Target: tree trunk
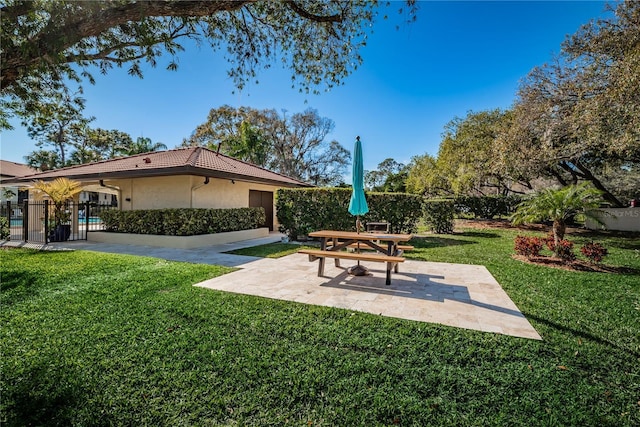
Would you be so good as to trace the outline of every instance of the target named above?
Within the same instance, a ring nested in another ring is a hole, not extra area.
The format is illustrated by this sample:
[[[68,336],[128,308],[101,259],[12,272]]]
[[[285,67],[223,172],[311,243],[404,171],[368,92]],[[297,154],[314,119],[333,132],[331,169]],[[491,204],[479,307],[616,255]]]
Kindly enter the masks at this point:
[[[566,224],[564,220],[562,219],[556,219],[553,223],[554,246],[554,248],[558,248],[559,247],[559,243],[564,237],[566,230]]]

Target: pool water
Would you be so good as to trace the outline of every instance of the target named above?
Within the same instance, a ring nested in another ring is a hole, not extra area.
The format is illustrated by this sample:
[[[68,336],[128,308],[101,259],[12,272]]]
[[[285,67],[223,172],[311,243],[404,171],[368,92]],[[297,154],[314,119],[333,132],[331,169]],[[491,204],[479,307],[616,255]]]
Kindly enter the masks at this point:
[[[20,217],[19,219],[11,219],[11,221],[10,225],[13,227],[17,226],[21,226],[23,225],[23,221]],[[89,217],[88,222],[90,224],[98,224],[102,222],[99,217]],[[87,223],[86,218],[79,218],[79,225],[83,225]]]

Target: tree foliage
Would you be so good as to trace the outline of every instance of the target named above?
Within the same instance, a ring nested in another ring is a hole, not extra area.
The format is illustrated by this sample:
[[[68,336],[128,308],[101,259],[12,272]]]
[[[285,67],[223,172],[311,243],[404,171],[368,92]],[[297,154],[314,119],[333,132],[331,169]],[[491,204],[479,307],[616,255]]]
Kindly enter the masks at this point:
[[[585,25],[562,45],[562,51],[548,62],[535,68],[522,80],[514,106],[508,111],[494,110],[468,114],[465,118],[452,120],[446,127],[437,157],[420,156],[413,159],[407,184],[410,190],[432,195],[477,194],[493,188],[501,194],[527,191],[547,185],[554,180],[563,186],[574,185],[586,181],[602,192],[604,198],[611,206],[624,206],[621,200],[636,197],[640,192],[639,168],[640,163],[640,41],[640,2],[619,2],[613,14]]]
[[[49,126],[58,126],[59,131],[51,134],[44,134],[36,146],[41,147],[48,145],[54,146],[51,150],[39,149],[24,157],[28,165],[43,171],[69,166],[99,161],[119,157],[167,149],[166,145],[160,142],[153,142],[150,138],[139,137],[134,141],[129,134],[116,130],[107,130],[88,126],[89,121],[80,117],[79,120],[69,122],[63,127],[57,121],[49,122]]]
[[[470,111],[464,118],[456,117],[446,124],[437,157],[427,155],[414,157],[409,167],[407,187],[410,191],[433,196],[439,195],[486,194],[506,194],[519,191],[514,185],[519,184],[521,188],[530,188],[530,182],[522,177],[515,177],[499,166],[499,136],[511,125],[511,112],[497,109],[477,112]]]
[[[128,145],[124,145],[118,148],[117,154],[132,155],[146,153],[148,152],[166,150],[167,146],[161,142],[153,142],[151,138],[145,137],[139,137]]]
[[[585,25],[564,43],[563,50],[574,63],[579,63],[583,72],[601,78],[601,84],[594,96],[583,99],[586,105],[581,114],[582,124],[587,126],[590,131],[583,136],[591,143],[604,140],[608,141],[607,152],[613,155],[640,163],[640,86],[640,4],[636,1],[622,1],[614,8],[611,4],[606,7],[614,14]]]
[[[613,16],[587,24],[565,42],[562,53],[549,62],[532,70],[519,89],[518,100],[514,108],[514,122],[503,142],[510,155],[505,157],[505,162],[512,164],[518,162],[537,174],[551,176],[563,185],[576,184],[581,181],[588,181],[603,192],[603,197],[614,206],[622,206],[617,190],[606,177],[606,172],[614,178],[626,175],[640,163],[640,45],[640,2],[620,2]]]
[[[437,161],[437,169],[447,180],[452,194],[506,194],[512,190],[512,181],[495,167],[495,144],[498,137],[503,130],[508,127],[509,113],[497,109],[488,111],[474,112],[469,112],[465,118],[455,118],[446,125],[443,140],[440,145]]]
[[[397,162],[392,158],[387,158],[377,165],[377,169],[372,171],[365,171],[364,179],[366,188],[371,191],[386,192],[406,192],[406,183],[408,172],[408,168],[402,163]]]
[[[37,141],[36,146],[44,151],[43,147],[52,146],[54,151],[57,155],[58,163],[54,167],[60,167],[66,165],[69,159],[68,153],[70,146],[76,143],[84,129],[93,118],[85,118],[82,114],[85,102],[79,93],[70,93],[65,87],[60,93],[49,89],[44,96],[31,102],[31,106],[25,107],[32,109],[33,113],[29,119],[23,121],[29,136]]]
[[[183,145],[205,146],[231,156],[316,185],[327,185],[339,183],[351,159],[350,153],[337,141],[327,141],[327,136],[333,131],[334,125],[332,120],[320,116],[316,110],[308,108],[305,112],[288,115],[285,110],[281,116],[274,109],[259,110],[248,107],[234,108],[227,105],[211,110],[205,123],[199,125],[188,140],[183,141]]]
[[[5,0],[1,6],[1,54],[0,61],[3,125],[8,126],[6,118],[18,99],[23,104],[35,99],[51,85],[60,89],[70,82],[86,79],[92,82],[91,72],[106,73],[114,67],[128,67],[129,74],[142,77],[142,63],[157,65],[163,55],[167,57],[166,68],[172,70],[178,67],[177,57],[186,40],[209,44],[215,51],[222,51],[230,66],[227,73],[239,89],[248,81],[255,78],[260,68],[280,63],[291,70],[293,86],[307,92],[330,88],[339,84],[361,64],[360,48],[366,44],[368,33],[377,16],[378,1],[336,1],[328,2],[312,0],[266,1],[234,0],[202,1],[44,1]],[[410,20],[415,17],[415,1],[409,0]]]
[[[445,193],[448,189],[446,181],[437,170],[436,166],[437,160],[435,157],[425,153],[424,155],[414,156],[411,161],[408,167],[408,174],[406,182],[406,188],[408,192],[424,195],[430,197]]]

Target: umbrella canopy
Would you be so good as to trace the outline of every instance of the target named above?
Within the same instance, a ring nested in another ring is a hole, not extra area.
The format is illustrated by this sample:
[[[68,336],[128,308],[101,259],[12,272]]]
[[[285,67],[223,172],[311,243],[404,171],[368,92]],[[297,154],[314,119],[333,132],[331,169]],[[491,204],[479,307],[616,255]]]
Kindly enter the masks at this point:
[[[352,175],[352,193],[348,211],[353,215],[357,216],[366,214],[369,210],[364,192],[364,174],[363,170],[362,147],[359,135],[355,141]]]

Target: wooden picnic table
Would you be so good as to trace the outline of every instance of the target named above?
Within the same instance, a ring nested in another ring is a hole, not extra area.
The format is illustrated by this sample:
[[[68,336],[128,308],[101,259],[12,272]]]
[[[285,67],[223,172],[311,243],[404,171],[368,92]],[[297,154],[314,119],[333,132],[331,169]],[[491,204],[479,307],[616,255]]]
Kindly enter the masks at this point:
[[[319,259],[318,276],[324,275],[325,258],[334,258],[336,266],[340,266],[339,259],[347,259],[362,261],[386,262],[387,266],[386,284],[390,285],[391,269],[398,273],[398,264],[404,262],[403,249],[399,243],[406,242],[412,238],[412,234],[396,234],[376,232],[366,232],[362,233],[333,230],[322,230],[309,233],[309,237],[321,238],[321,250],[303,249],[297,252],[308,254],[310,262]],[[375,253],[346,252],[341,250],[360,246],[364,249],[373,249]]]

